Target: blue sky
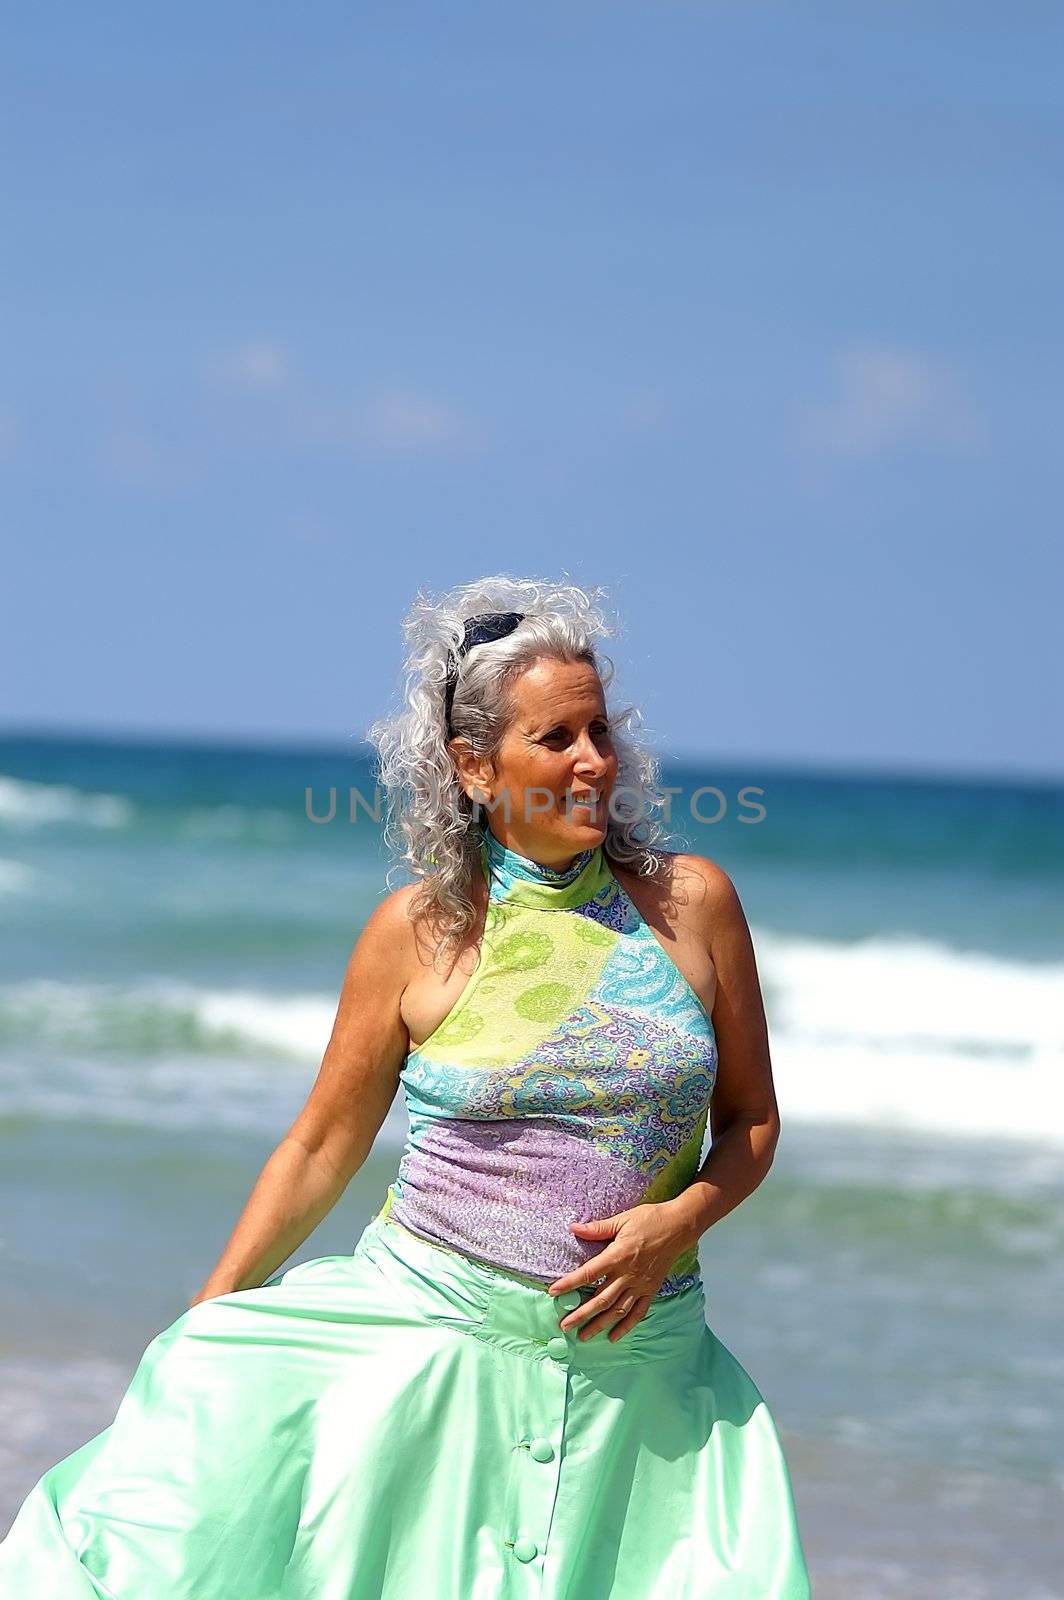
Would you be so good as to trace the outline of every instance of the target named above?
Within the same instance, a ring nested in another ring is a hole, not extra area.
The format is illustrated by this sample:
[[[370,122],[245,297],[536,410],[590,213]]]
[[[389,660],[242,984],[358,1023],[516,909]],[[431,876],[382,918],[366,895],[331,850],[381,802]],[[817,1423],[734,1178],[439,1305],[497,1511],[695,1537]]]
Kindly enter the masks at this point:
[[[391,703],[401,662],[400,620],[414,593],[501,570],[607,584],[626,631],[614,647],[621,698],[637,701],[659,746],[679,755],[924,771],[1064,773],[1059,696],[1062,318],[1061,10],[1047,5],[586,3],[315,5],[22,7],[8,19],[0,109],[6,146],[0,445],[8,598],[0,648],[2,726],[350,739]]]

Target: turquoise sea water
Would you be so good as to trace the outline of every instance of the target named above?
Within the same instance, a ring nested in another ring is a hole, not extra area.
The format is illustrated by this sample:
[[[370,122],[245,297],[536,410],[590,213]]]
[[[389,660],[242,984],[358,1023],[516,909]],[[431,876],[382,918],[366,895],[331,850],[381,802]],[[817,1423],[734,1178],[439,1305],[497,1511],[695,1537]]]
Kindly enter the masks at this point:
[[[784,1136],[767,1182],[703,1240],[708,1317],[766,1394],[786,1442],[820,1600],[1058,1596],[1064,1366],[1053,1308],[1064,1300],[1064,790],[1051,786],[793,775],[750,764],[732,771],[708,762],[693,770],[667,764],[678,847],[713,856],[733,875],[753,931],[768,1011]],[[0,1249],[6,1304],[0,1335],[0,1530],[37,1472],[107,1423],[146,1341],[182,1311],[217,1256],[263,1162],[298,1112],[321,1061],[350,947],[385,887],[386,855],[373,819],[347,813],[352,789],[372,804],[374,785],[363,747],[319,751],[0,737]],[[393,1175],[406,1126],[399,1097],[364,1169],[296,1259],[350,1249]]]

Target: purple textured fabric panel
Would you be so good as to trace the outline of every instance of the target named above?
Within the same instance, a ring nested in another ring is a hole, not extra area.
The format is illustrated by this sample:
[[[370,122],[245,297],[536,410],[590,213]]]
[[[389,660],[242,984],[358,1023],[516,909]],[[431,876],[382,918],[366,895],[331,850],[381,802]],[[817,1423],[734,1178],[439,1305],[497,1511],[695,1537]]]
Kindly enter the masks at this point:
[[[635,1205],[645,1190],[645,1178],[624,1163],[594,1152],[586,1141],[553,1127],[529,1122],[483,1123],[442,1120],[419,1131],[418,1148],[406,1150],[396,1179],[391,1215],[425,1237],[548,1282],[588,1260],[602,1249],[601,1241],[582,1240],[569,1231],[568,1223],[607,1216]]]

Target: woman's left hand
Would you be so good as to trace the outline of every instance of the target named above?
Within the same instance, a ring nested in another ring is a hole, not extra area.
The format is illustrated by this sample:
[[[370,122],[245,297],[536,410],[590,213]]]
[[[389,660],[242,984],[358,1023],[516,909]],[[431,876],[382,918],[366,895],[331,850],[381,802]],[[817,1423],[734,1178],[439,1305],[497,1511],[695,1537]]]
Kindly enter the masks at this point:
[[[606,1280],[592,1297],[559,1321],[561,1329],[580,1329],[579,1338],[590,1338],[605,1328],[614,1342],[645,1315],[674,1262],[693,1242],[690,1229],[669,1201],[657,1203],[644,1202],[611,1217],[569,1224],[572,1231],[582,1238],[610,1240],[606,1247],[582,1266],[556,1279],[547,1289],[553,1295],[592,1284],[605,1275]]]

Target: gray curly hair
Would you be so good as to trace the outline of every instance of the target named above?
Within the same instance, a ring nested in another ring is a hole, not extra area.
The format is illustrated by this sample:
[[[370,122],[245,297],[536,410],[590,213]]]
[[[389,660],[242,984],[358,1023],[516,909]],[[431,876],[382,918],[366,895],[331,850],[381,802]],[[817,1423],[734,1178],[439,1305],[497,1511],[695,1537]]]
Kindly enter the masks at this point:
[[[447,740],[464,738],[478,755],[494,760],[513,715],[509,691],[517,678],[540,658],[586,662],[596,669],[605,690],[616,675],[612,661],[596,650],[594,640],[616,633],[603,608],[605,589],[500,575],[486,577],[435,596],[419,589],[402,626],[406,642],[404,709],[374,722],[365,735],[378,752],[378,785],[385,795],[384,839],[400,855],[387,876],[402,863],[422,884],[411,914],[434,922],[441,947],[462,943],[476,920],[472,886],[477,872],[483,827],[477,808],[461,786]],[[608,806],[604,850],[609,857],[644,876],[659,876],[665,859],[661,846],[665,828],[650,812],[662,804],[659,761],[628,730],[640,714],[631,706],[609,713],[618,766],[614,793],[621,789],[635,814],[615,816]],[[448,733],[445,700],[448,667],[463,638],[466,619],[490,611],[521,611],[525,618],[510,635],[477,648],[459,661]]]

